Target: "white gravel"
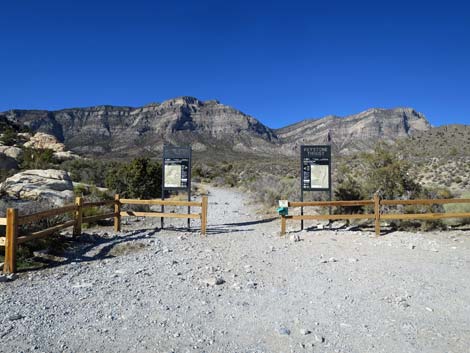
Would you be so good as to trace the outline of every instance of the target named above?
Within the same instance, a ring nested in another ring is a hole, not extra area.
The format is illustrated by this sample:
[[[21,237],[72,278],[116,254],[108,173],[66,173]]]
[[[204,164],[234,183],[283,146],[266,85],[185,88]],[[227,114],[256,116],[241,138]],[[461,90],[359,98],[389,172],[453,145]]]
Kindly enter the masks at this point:
[[[158,230],[159,220],[135,222],[123,227],[126,232],[114,234],[107,229],[98,230],[99,237],[88,235],[70,255],[68,263],[40,271],[21,273],[18,279],[0,284],[0,352],[326,352],[470,352],[470,231],[425,233],[394,232],[376,240],[371,232],[326,230],[294,233],[300,237],[294,241],[278,236],[280,222],[261,219],[238,191],[210,188],[209,235],[205,238],[182,229]]]

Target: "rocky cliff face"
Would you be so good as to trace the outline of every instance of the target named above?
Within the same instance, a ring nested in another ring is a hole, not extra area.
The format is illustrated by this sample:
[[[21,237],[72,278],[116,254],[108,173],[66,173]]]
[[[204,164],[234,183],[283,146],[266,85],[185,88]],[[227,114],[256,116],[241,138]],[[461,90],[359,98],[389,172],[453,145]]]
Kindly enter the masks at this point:
[[[297,151],[300,145],[318,144],[331,142],[336,151],[344,153],[368,149],[379,140],[389,141],[394,141],[398,138],[410,136],[419,132],[428,130],[432,127],[423,115],[410,108],[398,108],[394,109],[370,109],[361,113],[345,117],[329,116],[319,119],[309,119],[274,131],[283,142],[289,150]]]
[[[203,101],[190,97],[180,97],[160,103],[153,103],[140,108],[105,106],[71,109],[56,111],[14,110],[3,113],[8,119],[28,126],[34,132],[38,131],[52,134],[65,144],[67,148],[82,154],[99,154],[109,152],[126,156],[139,155],[146,152],[152,153],[161,151],[163,143],[182,144],[191,144],[196,151],[234,151],[238,152],[296,154],[299,145],[331,142],[339,152],[368,148],[379,139],[392,140],[431,128],[424,116],[410,108],[386,109],[371,109],[362,113],[342,118],[334,116],[308,120],[277,130],[272,130],[253,118],[231,107],[221,104],[217,101]]]

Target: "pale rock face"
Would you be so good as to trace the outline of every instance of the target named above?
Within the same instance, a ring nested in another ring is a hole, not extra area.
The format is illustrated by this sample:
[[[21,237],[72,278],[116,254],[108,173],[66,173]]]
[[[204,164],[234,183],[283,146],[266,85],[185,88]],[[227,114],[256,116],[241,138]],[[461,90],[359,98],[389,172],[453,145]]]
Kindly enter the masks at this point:
[[[342,152],[348,151],[369,150],[378,140],[393,140],[432,128],[423,115],[410,108],[380,109],[370,109],[361,113],[344,117],[328,116],[318,119],[310,119],[279,129],[271,129],[252,117],[236,109],[213,100],[209,101],[202,101],[192,97],[179,97],[160,103],[153,103],[140,108],[127,107],[101,106],[53,111],[41,111],[15,110],[4,113],[11,119],[27,126],[34,131],[54,135],[58,141],[64,142],[68,149],[81,154],[99,154],[112,153],[128,156],[139,156],[148,152],[154,153],[161,152],[164,144],[193,145],[195,150],[287,155],[296,155],[301,144],[316,144],[331,143],[335,151]]]
[[[54,152],[53,155],[57,160],[61,161],[65,161],[70,160],[77,159],[81,158],[79,156],[75,154],[70,151],[64,151],[60,152]]]
[[[49,149],[55,152],[65,152],[65,145],[59,142],[55,136],[49,134],[38,132],[27,142],[23,146],[36,149]]]
[[[28,170],[16,174],[4,181],[0,186],[0,192],[14,199],[31,200],[46,200],[55,206],[61,206],[74,200],[73,185],[71,179],[67,172],[59,170]]]
[[[11,158],[16,159],[20,158],[22,154],[22,152],[21,148],[16,147],[12,146],[8,146],[0,145],[0,153],[2,153],[7,156]]]

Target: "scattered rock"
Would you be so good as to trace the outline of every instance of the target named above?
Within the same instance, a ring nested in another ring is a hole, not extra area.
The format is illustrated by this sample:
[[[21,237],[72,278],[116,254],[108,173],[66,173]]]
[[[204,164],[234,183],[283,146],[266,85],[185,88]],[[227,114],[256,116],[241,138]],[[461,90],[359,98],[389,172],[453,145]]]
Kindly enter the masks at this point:
[[[299,242],[300,240],[300,236],[298,234],[294,234],[290,236],[289,239],[292,242]]]
[[[277,330],[279,335],[283,335],[288,336],[292,333],[291,332],[288,328],[284,327],[281,327]]]
[[[207,286],[213,286],[220,285],[226,282],[225,281],[223,278],[219,277],[209,277],[211,278],[207,278],[204,282]]]
[[[332,257],[331,256],[328,260],[328,262],[338,262],[338,260],[336,258]]]
[[[13,321],[20,320],[24,318],[24,316],[20,314],[16,313],[17,314],[13,314],[8,317],[8,320]]]
[[[301,335],[307,335],[311,333],[311,331],[305,328],[301,328],[299,331]]]
[[[355,263],[359,261],[357,258],[349,258],[348,261],[350,263]]]
[[[416,248],[417,247],[413,244],[409,244],[408,247],[411,251],[412,250]]]

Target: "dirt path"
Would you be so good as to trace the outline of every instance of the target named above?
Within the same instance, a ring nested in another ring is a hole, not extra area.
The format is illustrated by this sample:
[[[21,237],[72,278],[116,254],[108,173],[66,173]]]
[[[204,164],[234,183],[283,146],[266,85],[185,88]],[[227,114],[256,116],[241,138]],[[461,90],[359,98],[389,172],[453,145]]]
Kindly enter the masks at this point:
[[[206,238],[180,229],[158,230],[159,220],[133,223],[125,226],[126,233],[116,235],[103,230],[84,238],[84,242],[71,253],[71,263],[32,273],[22,273],[17,281],[0,284],[0,352],[358,352],[470,352],[470,232],[459,231],[439,233],[393,233],[377,239],[367,232],[341,231],[322,231],[299,233],[301,241],[295,242],[277,236],[280,222],[255,216],[242,195],[234,190],[210,188],[209,234]]]

